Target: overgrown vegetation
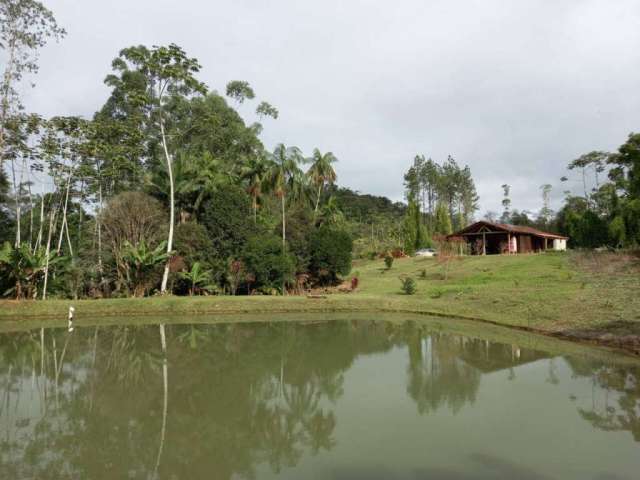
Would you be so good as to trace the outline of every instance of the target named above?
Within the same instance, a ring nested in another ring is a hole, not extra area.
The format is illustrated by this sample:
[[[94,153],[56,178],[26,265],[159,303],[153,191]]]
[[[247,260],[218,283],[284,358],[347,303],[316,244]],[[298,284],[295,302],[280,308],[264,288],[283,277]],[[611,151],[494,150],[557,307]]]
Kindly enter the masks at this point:
[[[8,59],[0,90],[0,241],[5,242],[0,259],[0,295],[18,298],[60,298],[138,296],[169,293],[185,295],[279,293],[296,292],[316,284],[337,284],[350,273],[353,232],[336,200],[335,155],[315,149],[307,158],[298,148],[279,145],[269,152],[259,138],[263,124],[247,124],[227,99],[238,105],[256,100],[256,93],[246,81],[234,80],[225,85],[226,100],[199,80],[200,64],[177,45],[124,47],[111,64],[112,70],[104,80],[111,93],[91,119],[72,116],[47,118],[23,112],[19,87],[25,73],[36,73],[38,49],[48,40],[62,38],[65,32],[57,26],[53,14],[38,2],[30,0],[0,1],[0,16],[3,23],[1,47]],[[278,109],[264,101],[257,102],[256,114],[261,120],[278,118]]]

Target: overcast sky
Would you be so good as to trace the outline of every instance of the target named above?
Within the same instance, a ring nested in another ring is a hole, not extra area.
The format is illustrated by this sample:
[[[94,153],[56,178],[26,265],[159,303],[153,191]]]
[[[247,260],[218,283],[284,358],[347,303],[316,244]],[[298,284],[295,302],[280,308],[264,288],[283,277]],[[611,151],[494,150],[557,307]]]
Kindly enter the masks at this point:
[[[136,44],[154,45],[176,43],[202,62],[201,80],[220,92],[230,79],[249,80],[259,100],[268,100],[280,110],[280,119],[266,122],[262,138],[269,150],[278,142],[298,146],[309,155],[314,147],[332,151],[340,159],[337,168],[340,184],[363,192],[403,199],[402,177],[417,152],[441,162],[450,154],[462,165],[470,165],[478,189],[482,211],[500,211],[501,183],[511,184],[513,208],[536,210],[540,207],[540,184],[553,183],[555,207],[567,186],[559,182],[568,161],[590,150],[614,150],[631,131],[640,131],[640,0],[583,0],[371,1],[337,0],[300,1],[232,0],[201,1],[129,0],[44,0],[69,33],[61,43],[44,49],[36,88],[27,92],[27,108],[46,115],[91,115],[104,101],[109,92],[102,82],[120,48]],[[246,120],[252,122],[255,104],[240,109]]]

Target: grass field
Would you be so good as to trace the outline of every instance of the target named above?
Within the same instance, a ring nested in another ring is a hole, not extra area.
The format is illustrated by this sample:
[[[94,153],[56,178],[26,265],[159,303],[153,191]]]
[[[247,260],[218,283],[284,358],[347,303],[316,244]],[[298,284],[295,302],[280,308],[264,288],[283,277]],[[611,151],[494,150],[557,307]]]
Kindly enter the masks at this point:
[[[353,293],[335,293],[324,298],[312,299],[301,296],[275,297],[259,296],[245,297],[158,297],[142,299],[23,301],[0,301],[0,320],[17,321],[38,318],[66,318],[68,307],[74,305],[77,317],[133,316],[148,315],[169,317],[232,313],[329,312],[367,311],[420,313],[460,317],[533,330],[544,333],[598,342],[640,352],[640,260],[630,255],[607,253],[548,253],[537,255],[462,257],[451,260],[447,265],[433,258],[415,258],[397,259],[390,270],[386,270],[382,260],[355,262],[353,272],[358,274],[360,281],[359,289]],[[409,275],[416,279],[417,291],[415,295],[404,295],[400,288],[400,275]]]

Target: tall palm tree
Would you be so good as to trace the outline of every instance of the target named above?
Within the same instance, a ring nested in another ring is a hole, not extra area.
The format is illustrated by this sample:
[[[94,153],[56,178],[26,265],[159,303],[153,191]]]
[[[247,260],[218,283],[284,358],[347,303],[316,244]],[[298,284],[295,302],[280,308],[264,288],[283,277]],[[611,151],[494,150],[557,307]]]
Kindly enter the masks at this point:
[[[265,156],[259,155],[261,156],[252,156],[241,168],[240,177],[248,182],[247,192],[252,196],[252,204],[254,212],[254,224],[257,223],[257,212],[258,204],[264,189],[265,183],[268,179],[269,170],[272,165],[270,160]]]
[[[225,167],[221,161],[208,152],[194,154],[188,153],[177,155],[173,160],[172,167],[174,175],[174,191],[176,204],[180,212],[180,222],[183,223],[187,217],[186,213],[197,215],[203,201],[221,185],[229,182],[233,175]],[[159,170],[147,179],[152,188],[164,196],[168,196],[170,188],[169,181],[165,170]]]
[[[283,252],[286,247],[286,215],[285,208],[287,197],[295,198],[300,195],[305,183],[305,179],[302,171],[299,166],[303,159],[301,152],[297,147],[291,147],[287,148],[284,144],[279,144],[270,156],[271,164],[269,168],[267,176],[271,191],[281,200],[282,222],[282,236]]]
[[[314,212],[314,219],[317,214],[322,192],[326,184],[330,185],[336,182],[337,176],[332,164],[338,161],[332,152],[328,152],[322,155],[318,148],[314,149],[313,156],[307,160],[311,165],[307,172],[307,176],[311,182],[317,189]]]
[[[228,170],[220,159],[215,158],[209,152],[206,152],[193,158],[189,165],[191,188],[198,193],[193,206],[194,213],[197,214],[202,203],[205,199],[207,195],[212,193],[220,186],[229,182],[234,178],[234,174]]]

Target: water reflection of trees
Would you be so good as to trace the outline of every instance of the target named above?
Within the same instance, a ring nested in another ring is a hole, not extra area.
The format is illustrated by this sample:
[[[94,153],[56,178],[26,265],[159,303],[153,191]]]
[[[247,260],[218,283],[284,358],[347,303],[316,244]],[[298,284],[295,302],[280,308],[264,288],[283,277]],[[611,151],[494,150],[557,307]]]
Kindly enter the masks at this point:
[[[306,455],[320,454],[335,447],[337,418],[333,408],[344,392],[344,375],[358,356],[408,347],[407,392],[423,415],[445,407],[455,413],[475,401],[482,374],[505,370],[516,374],[514,367],[545,357],[544,353],[428,329],[419,323],[337,322],[304,325],[284,322],[268,324],[129,326],[77,328],[72,334],[65,329],[39,329],[28,332],[0,335],[0,478],[253,478],[262,467],[278,471],[298,463]],[[599,429],[631,431],[638,441],[640,398],[637,370],[573,358],[567,360],[575,375],[593,378],[595,395],[592,407],[580,405],[580,414]],[[549,381],[559,378],[554,369]]]
[[[409,348],[409,358],[407,392],[414,401],[420,414],[434,412],[442,407],[446,407],[455,414],[465,405],[474,403],[480,384],[480,378],[484,374],[505,370],[509,372],[507,379],[515,379],[515,367],[547,357],[543,352],[522,348],[513,344],[492,342],[488,340],[452,334],[436,330],[430,330],[418,323],[408,322],[403,325],[403,335]]]
[[[577,357],[567,357],[566,361],[572,370],[574,376],[587,378],[591,379],[592,386],[591,397],[585,404],[578,407],[579,414],[596,428],[607,431],[629,431],[636,442],[640,442],[640,371],[637,367],[590,361],[589,359]]]
[[[358,354],[389,349],[393,341],[385,332],[384,324],[344,323],[305,326],[285,323],[258,326],[251,324],[166,326],[166,348],[157,327],[132,326],[77,328],[72,334],[59,328],[0,336],[0,422],[1,430],[0,477],[153,478],[158,477],[254,477],[257,464],[267,463],[275,471],[296,464],[305,453],[314,455],[334,447],[336,420],[331,406],[343,393],[343,374]]]
[[[436,332],[427,334],[418,326],[414,324],[407,324],[407,330],[406,334],[409,351],[409,358],[407,392],[416,403],[420,415],[434,411],[445,405],[456,414],[465,404],[474,402],[480,383],[480,370],[462,360],[460,353],[468,346],[470,339]]]

